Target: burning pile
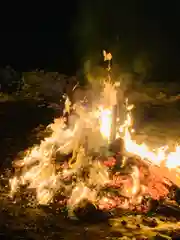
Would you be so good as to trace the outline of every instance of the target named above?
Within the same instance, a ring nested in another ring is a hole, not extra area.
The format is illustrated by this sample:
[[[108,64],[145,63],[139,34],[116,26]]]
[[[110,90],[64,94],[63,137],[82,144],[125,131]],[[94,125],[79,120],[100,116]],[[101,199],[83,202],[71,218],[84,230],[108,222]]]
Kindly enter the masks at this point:
[[[34,191],[37,203],[43,205],[47,205],[52,202],[56,202],[62,206],[67,206],[70,214],[85,200],[95,205],[97,209],[101,210],[120,209],[128,209],[146,212],[149,207],[147,199],[149,198],[158,200],[164,198],[168,195],[170,187],[174,184],[180,187],[180,148],[178,145],[175,152],[168,152],[168,147],[163,147],[156,150],[150,151],[145,144],[138,145],[132,138],[133,135],[131,111],[133,106],[126,104],[126,121],[117,127],[116,138],[110,143],[110,138],[112,126],[112,107],[116,102],[116,90],[114,86],[107,81],[99,99],[90,106],[85,105],[84,102],[77,103],[72,106],[68,98],[65,103],[65,109],[64,116],[68,116],[68,122],[66,117],[57,118],[49,127],[52,132],[51,136],[44,139],[39,145],[34,147],[28,151],[23,159],[15,162],[16,173],[14,177],[10,180],[11,196],[15,197],[16,194],[23,185],[23,189]]]

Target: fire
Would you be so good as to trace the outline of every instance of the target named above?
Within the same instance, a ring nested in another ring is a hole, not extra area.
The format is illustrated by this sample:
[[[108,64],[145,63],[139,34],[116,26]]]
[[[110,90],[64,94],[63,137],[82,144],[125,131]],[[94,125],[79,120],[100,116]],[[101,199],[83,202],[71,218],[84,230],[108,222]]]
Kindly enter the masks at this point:
[[[170,154],[166,157],[166,166],[171,169],[180,167],[180,146],[178,146],[177,145],[176,150],[175,152],[168,153]],[[180,172],[180,168],[179,171],[178,170],[176,171]]]
[[[139,167],[133,165],[125,177],[119,172],[111,178],[109,168],[102,160],[89,154],[92,150],[100,152],[102,147],[106,147],[105,152],[108,152],[108,146],[111,132],[112,118],[112,105],[116,104],[115,90],[114,86],[108,82],[105,87],[99,102],[93,105],[92,109],[88,109],[79,103],[75,105],[76,115],[70,114],[70,100],[65,101],[66,110],[70,115],[70,123],[68,127],[63,118],[55,119],[53,123],[48,126],[52,132],[51,136],[46,138],[37,146],[35,146],[27,152],[23,160],[16,162],[21,171],[10,180],[11,194],[12,198],[22,185],[34,190],[36,195],[37,204],[49,204],[58,193],[67,199],[66,203],[70,210],[75,207],[81,200],[86,199],[97,205],[100,209],[113,207],[130,208],[136,204],[137,205],[141,202],[144,195],[149,194],[152,196],[160,195],[154,190],[154,185],[149,186],[151,181],[158,183],[159,179],[167,178],[180,187],[180,146],[177,146],[175,152],[168,152],[168,146],[164,146],[155,150],[151,150],[145,143],[137,144],[133,137],[133,124],[131,112],[133,106],[127,103],[126,121],[117,130],[117,137],[120,136],[124,141],[125,154],[139,157],[144,163]],[[108,186],[112,186],[121,189],[121,196],[112,196],[108,193],[103,192],[103,189]],[[55,162],[58,155],[70,154],[73,153],[71,158],[60,162],[59,172],[57,171]],[[153,166],[159,166],[158,171],[162,171],[159,177],[154,168],[152,170],[153,174],[147,173],[149,181],[146,181],[145,172]],[[159,186],[163,192],[162,195],[167,193],[161,182]],[[126,161],[123,160],[124,164],[128,161],[128,156]]]
[[[109,140],[110,139],[110,135],[112,122],[112,111],[109,109],[103,109],[103,107],[101,107],[100,110],[100,131],[103,137]]]
[[[137,144],[135,140],[132,140],[132,133],[131,135],[132,129],[132,118],[130,112],[127,113],[127,118],[124,125],[123,124],[124,131],[124,135],[123,137],[125,145],[125,148],[127,152],[134,154],[138,156],[142,159],[150,161],[151,164],[154,164],[160,166],[165,165],[165,166],[169,172],[169,177],[171,181],[173,181],[176,185],[180,186],[180,148],[178,145],[176,148],[174,152],[168,152],[169,147],[167,145],[156,149],[151,150],[145,143],[139,144]],[[176,174],[176,178],[170,176],[171,170]],[[121,125],[120,131],[122,131],[122,127]]]

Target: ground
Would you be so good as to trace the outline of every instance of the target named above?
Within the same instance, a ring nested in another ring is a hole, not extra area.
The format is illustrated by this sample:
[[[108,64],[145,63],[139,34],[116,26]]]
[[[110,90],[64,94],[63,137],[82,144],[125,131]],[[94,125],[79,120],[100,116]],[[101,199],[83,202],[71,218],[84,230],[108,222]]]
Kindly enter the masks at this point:
[[[3,187],[7,183],[7,179],[1,179],[0,212],[1,212],[0,225],[0,239],[65,239],[69,240],[82,239],[107,239],[111,240],[118,239],[144,239],[180,239],[180,230],[178,236],[178,219],[174,216],[173,211],[168,211],[171,213],[169,217],[165,218],[158,214],[151,216],[136,216],[131,213],[122,215],[118,218],[109,220],[109,221],[93,225],[80,222],[74,222],[66,219],[60,211],[51,207],[45,208],[28,206],[20,203],[13,203],[8,197],[8,190]],[[60,110],[53,111],[53,108],[49,108],[41,102],[29,100],[23,101],[15,101],[10,99],[6,101],[0,102],[0,121],[1,127],[0,136],[1,166],[2,172],[6,169],[10,169],[12,160],[15,159],[18,153],[26,149],[33,144],[38,142],[42,137],[45,126],[53,121],[54,116],[60,114]],[[154,142],[162,142],[178,140],[178,136],[180,136],[179,124],[180,110],[180,102],[150,101],[138,102],[134,111],[135,121],[138,137],[147,141]],[[167,227],[166,220],[171,221]],[[125,236],[129,238],[123,238]]]

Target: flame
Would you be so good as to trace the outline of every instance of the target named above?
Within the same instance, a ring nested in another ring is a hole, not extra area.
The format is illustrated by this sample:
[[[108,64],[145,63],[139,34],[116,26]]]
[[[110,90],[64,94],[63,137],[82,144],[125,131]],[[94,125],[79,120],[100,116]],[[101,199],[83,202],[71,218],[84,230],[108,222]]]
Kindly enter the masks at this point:
[[[124,137],[125,147],[127,152],[132,153],[138,156],[143,159],[146,159],[150,161],[155,164],[159,165],[165,158],[165,153],[167,149],[167,146],[156,149],[158,150],[151,151],[145,143],[139,144],[132,140],[132,131],[131,126],[132,128],[132,119],[130,113],[127,113],[127,120],[125,121],[124,128]],[[122,131],[122,125],[120,129],[119,131]],[[131,131],[129,130],[130,129],[131,129]]]
[[[131,180],[124,181],[120,179],[120,184],[130,182],[132,186],[129,188],[124,187],[124,195],[130,198],[130,202],[121,199],[111,200],[106,196],[98,197],[98,191],[106,185],[112,182],[110,178],[108,168],[98,161],[94,161],[86,154],[85,141],[85,136],[92,138],[94,143],[93,147],[100,148],[104,143],[100,139],[96,139],[97,133],[108,142],[110,137],[112,121],[112,107],[116,102],[116,92],[114,86],[108,82],[102,93],[102,97],[98,103],[93,106],[91,110],[88,110],[79,103],[73,106],[79,117],[69,126],[66,125],[63,117],[54,120],[54,122],[48,126],[52,132],[51,136],[44,139],[39,145],[32,148],[27,152],[23,160],[17,162],[21,168],[20,176],[15,176],[10,180],[11,196],[13,196],[21,185],[26,185],[30,189],[35,189],[37,202],[40,204],[49,204],[53,199],[54,195],[62,189],[65,189],[63,194],[68,198],[67,204],[72,207],[76,205],[84,198],[88,199],[92,202],[98,202],[101,209],[103,204],[109,204],[116,207],[117,200],[123,208],[128,208],[131,203],[141,201],[141,196],[137,195],[140,191],[145,192],[147,188],[140,185],[140,172],[137,167],[133,167],[130,176]],[[180,146],[176,147],[175,152],[168,152],[169,148],[165,146],[152,150],[144,143],[138,144],[133,138],[134,129],[133,128],[133,120],[131,112],[133,105],[129,105],[126,100],[126,120],[119,128],[117,135],[123,137],[126,153],[132,154],[138,156],[149,164],[159,166],[159,171],[165,171],[164,175],[180,187]],[[55,161],[57,153],[62,154],[67,154],[73,152],[73,155],[65,168],[62,162],[60,165],[61,171],[57,174]],[[79,176],[82,169],[89,168],[89,177],[82,181],[82,177]],[[71,103],[68,98],[65,102],[65,112],[71,113]],[[63,182],[68,179],[71,179],[71,183],[69,185]],[[76,182],[72,181],[73,175],[76,175]]]
[[[81,106],[77,105],[76,107],[76,111],[79,115],[79,117],[72,126],[67,127],[63,117],[54,120],[54,123],[50,124],[48,127],[52,132],[51,136],[46,138],[38,145],[27,151],[27,152],[24,158],[15,164],[22,167],[20,177],[14,176],[10,181],[11,190],[10,195],[13,196],[21,185],[27,185],[27,188],[31,189],[35,189],[37,202],[40,204],[48,204],[53,198],[53,197],[61,187],[65,187],[61,180],[63,178],[70,177],[74,174],[79,172],[82,167],[86,167],[90,161],[86,156],[84,147],[82,147],[83,139],[86,133],[82,132],[87,130],[88,135],[88,129],[92,129],[96,132],[101,133],[103,138],[108,139],[110,134],[111,122],[111,114],[110,110],[99,106],[92,111],[88,111]],[[109,179],[107,168],[96,163],[93,163],[90,172],[93,184],[100,185],[104,185]],[[68,169],[63,169],[61,173],[57,175],[54,160],[57,153],[63,154],[67,154],[73,151],[73,156],[69,161]],[[71,202],[76,200],[72,200],[76,194],[73,192],[78,192],[82,190],[82,194],[80,200],[87,195],[87,183],[83,184],[77,184],[74,189],[71,185]],[[70,112],[70,107],[69,100],[65,100],[65,112]]]
[[[104,138],[109,140],[110,138],[111,129],[112,121],[112,111],[109,109],[103,109],[103,107],[100,107],[100,131],[102,135]]]
[[[176,148],[175,152],[173,152],[169,153],[169,154],[166,158],[166,166],[171,169],[175,168],[180,167],[180,146],[176,146]]]
[[[177,185],[180,186],[180,146],[176,146],[176,148],[174,152],[169,152],[168,154],[167,150],[170,148],[166,145],[156,149],[151,150],[145,143],[139,144],[137,144],[135,140],[132,139],[132,132],[134,132],[132,126],[132,118],[130,110],[131,112],[132,106],[131,108],[127,108],[127,115],[125,123],[120,127],[119,132],[120,132],[124,131],[124,135],[123,137],[125,145],[125,148],[128,153],[131,153],[138,156],[142,159],[147,160],[152,164],[158,165],[160,167],[165,164],[165,166],[169,172],[168,171],[168,176],[172,182],[173,182]],[[172,169],[176,176],[172,176],[171,171]]]

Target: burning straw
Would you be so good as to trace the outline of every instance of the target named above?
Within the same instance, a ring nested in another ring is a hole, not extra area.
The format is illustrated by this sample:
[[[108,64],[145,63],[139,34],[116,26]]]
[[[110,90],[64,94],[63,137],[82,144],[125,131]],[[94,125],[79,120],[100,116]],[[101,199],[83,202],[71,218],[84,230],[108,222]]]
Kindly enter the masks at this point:
[[[95,205],[97,209],[109,210],[114,208],[147,211],[149,206],[145,199],[149,198],[158,199],[164,198],[168,195],[170,186],[173,184],[180,186],[180,149],[179,145],[174,152],[168,152],[168,145],[152,151],[144,143],[139,145],[132,139],[133,134],[131,110],[134,107],[126,102],[126,121],[120,126],[114,126],[116,135],[111,138],[112,125],[116,124],[112,117],[113,111],[112,106],[116,106],[116,89],[114,84],[110,81],[106,81],[99,99],[88,110],[81,101],[72,105],[68,98],[66,101],[66,110],[64,113],[68,112],[68,125],[64,116],[54,120],[54,122],[47,127],[52,130],[51,136],[44,139],[40,144],[33,147],[27,151],[23,159],[15,162],[15,167],[19,169],[11,180],[10,178],[11,197],[15,197],[22,185],[27,190],[34,191],[37,203],[43,205],[47,205],[55,201],[60,205],[67,206],[71,214],[75,208],[85,199]]]

